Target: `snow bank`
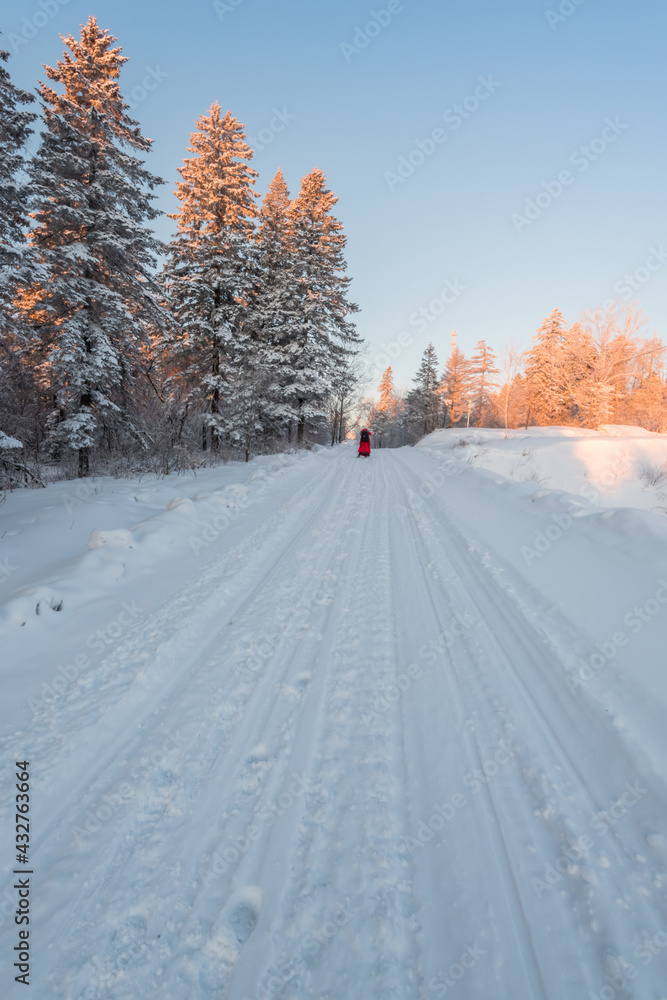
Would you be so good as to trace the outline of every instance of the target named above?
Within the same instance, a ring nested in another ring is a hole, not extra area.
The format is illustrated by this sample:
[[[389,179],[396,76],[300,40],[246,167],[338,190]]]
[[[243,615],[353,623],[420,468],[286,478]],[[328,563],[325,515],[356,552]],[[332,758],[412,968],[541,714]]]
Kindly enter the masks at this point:
[[[638,427],[610,425],[595,431],[570,427],[533,427],[526,429],[449,429],[436,431],[421,441],[416,447],[430,451],[446,451],[449,458],[464,462],[471,466],[488,470],[516,482],[527,482],[580,495],[590,502],[602,506],[638,508],[662,515],[667,514],[667,436],[650,432]]]
[[[314,460],[308,451],[293,454],[260,457],[249,463],[231,463],[184,476],[136,479],[97,478],[51,484],[39,492],[17,491],[7,496],[0,510],[0,637],[15,628],[30,625],[44,629],[54,608],[62,613],[60,617],[112,593],[117,583],[146,576],[160,556],[200,557],[233,526],[241,512],[269,494],[282,475],[295,464]]]

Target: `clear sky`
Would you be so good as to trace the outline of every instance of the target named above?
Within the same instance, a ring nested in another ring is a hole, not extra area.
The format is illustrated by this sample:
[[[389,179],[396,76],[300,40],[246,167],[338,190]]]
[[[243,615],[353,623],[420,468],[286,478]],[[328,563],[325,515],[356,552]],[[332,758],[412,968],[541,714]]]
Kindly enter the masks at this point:
[[[254,159],[261,193],[280,166],[294,195],[304,174],[318,165],[340,199],[336,212],[346,227],[353,299],[361,306],[357,328],[366,341],[375,384],[389,344],[397,383],[407,386],[430,339],[444,363],[453,327],[464,352],[484,337],[497,351],[512,338],[525,348],[543,317],[558,306],[568,321],[611,298],[635,297],[649,321],[645,331],[667,337],[667,225],[666,201],[665,54],[667,8],[656,0],[471,0],[462,3],[370,0],[193,0],[189,3],[118,0],[17,0],[4,16],[2,45],[13,53],[8,68],[15,82],[28,89],[63,52],[59,34],[75,33],[91,13],[116,36],[130,60],[124,69],[123,90],[144,130],[155,142],[148,166],[167,181],[159,202],[166,211],[175,210],[174,183],[196,118],[216,100],[243,122],[260,146]],[[157,229],[167,239],[174,224],[162,218]],[[634,292],[624,282],[636,273]]]

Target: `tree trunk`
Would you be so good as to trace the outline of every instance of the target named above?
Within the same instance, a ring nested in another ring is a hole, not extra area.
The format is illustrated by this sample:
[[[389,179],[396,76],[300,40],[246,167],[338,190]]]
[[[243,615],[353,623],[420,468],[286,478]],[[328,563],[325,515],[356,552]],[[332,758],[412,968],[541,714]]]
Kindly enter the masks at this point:
[[[210,410],[212,415],[216,416],[219,412],[219,402],[220,398],[219,389],[216,383],[211,399]],[[219,437],[217,429],[214,423],[211,424],[211,451],[217,451],[219,444]],[[220,359],[218,351],[214,353],[212,364],[212,374],[219,377],[220,365]]]
[[[88,447],[78,448],[78,477],[83,478],[89,476],[89,453],[90,449]]]
[[[89,447],[78,448],[78,478],[86,477],[89,475],[90,449]],[[90,392],[83,392],[80,398],[79,404],[79,408],[90,407],[91,403],[91,396]]]
[[[299,414],[297,426],[297,444],[301,444],[303,440],[305,425],[305,417],[303,413],[303,400],[299,400]]]

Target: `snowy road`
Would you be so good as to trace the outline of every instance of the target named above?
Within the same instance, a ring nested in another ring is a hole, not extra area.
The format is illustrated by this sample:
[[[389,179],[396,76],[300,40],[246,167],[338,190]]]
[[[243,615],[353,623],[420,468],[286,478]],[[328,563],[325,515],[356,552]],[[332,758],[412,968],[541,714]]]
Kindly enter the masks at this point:
[[[558,1000],[667,997],[667,786],[654,705],[625,677],[621,654],[592,682],[571,683],[572,671],[592,639],[569,609],[565,583],[561,602],[494,542],[522,521],[516,499],[476,471],[443,464],[425,449],[376,452],[365,462],[344,446],[292,465],[212,543],[180,560],[175,552],[142,571],[141,586],[147,592],[169,577],[163,598],[141,615],[128,614],[119,640],[60,695],[37,711],[27,734],[2,739],[4,769],[21,749],[36,773],[33,996],[66,1000],[248,1000],[252,999],[403,1000],[447,996],[477,1000]],[[576,546],[585,578],[595,562],[577,523],[553,560]],[[16,929],[5,919],[2,952],[4,983],[13,978],[7,959]],[[3,890],[13,891],[7,864]]]

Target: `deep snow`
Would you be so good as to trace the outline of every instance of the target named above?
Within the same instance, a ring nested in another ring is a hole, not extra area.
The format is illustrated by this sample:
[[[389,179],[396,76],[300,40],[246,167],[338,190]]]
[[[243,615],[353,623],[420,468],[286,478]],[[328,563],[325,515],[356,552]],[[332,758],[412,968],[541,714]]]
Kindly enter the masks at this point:
[[[430,997],[516,1000],[667,997],[665,646],[667,614],[667,528],[657,484],[648,484],[639,466],[666,460],[662,437],[633,429],[604,435],[552,428],[527,432],[437,432],[412,449],[374,452],[370,461],[357,461],[355,443],[151,482],[103,480],[11,494],[0,509],[0,641],[2,645],[2,852],[0,976],[6,996],[23,995],[14,982],[13,761],[28,758],[32,779],[32,990],[35,997],[73,1000]]]

